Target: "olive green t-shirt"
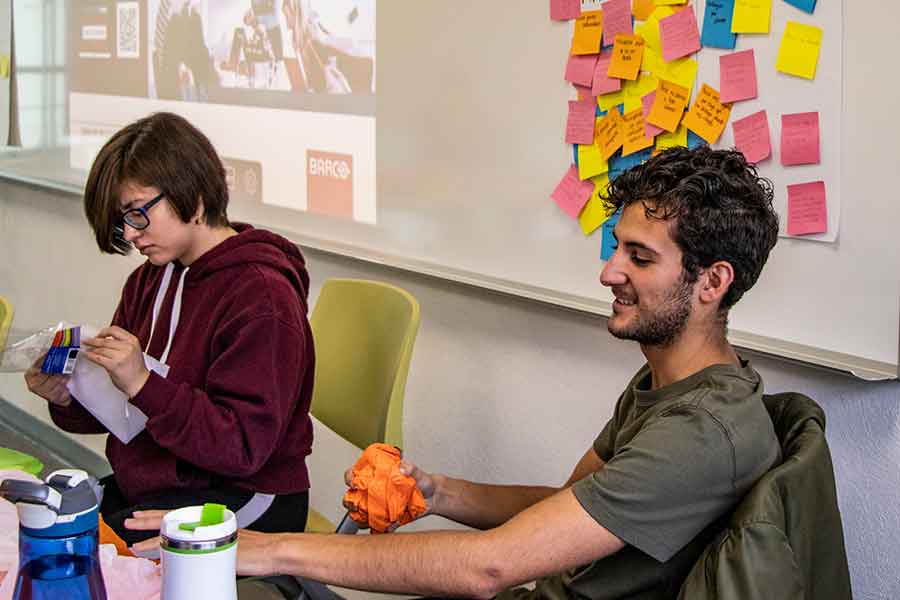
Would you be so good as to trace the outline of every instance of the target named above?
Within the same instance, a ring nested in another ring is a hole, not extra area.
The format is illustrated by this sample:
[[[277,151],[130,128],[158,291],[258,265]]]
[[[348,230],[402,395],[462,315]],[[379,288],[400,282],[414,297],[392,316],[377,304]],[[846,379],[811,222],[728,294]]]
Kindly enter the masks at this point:
[[[780,461],[780,447],[770,417],[762,401],[763,387],[760,377],[747,361],[739,368],[733,365],[714,365],[664,388],[652,390],[649,366],[644,366],[632,380],[616,404],[615,413],[593,444],[596,452],[606,465],[573,485],[573,493],[586,511],[601,525],[627,544],[622,550],[610,556],[559,575],[540,580],[534,590],[509,590],[500,597],[563,598],[671,598],[707,541],[721,526],[716,522],[726,516],[759,477]]]

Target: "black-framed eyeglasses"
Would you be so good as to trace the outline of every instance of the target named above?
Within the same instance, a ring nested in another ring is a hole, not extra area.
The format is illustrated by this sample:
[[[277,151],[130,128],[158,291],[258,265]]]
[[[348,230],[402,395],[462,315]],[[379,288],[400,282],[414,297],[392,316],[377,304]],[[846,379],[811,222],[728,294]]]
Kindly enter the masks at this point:
[[[120,216],[120,225],[127,225],[136,230],[144,230],[149,226],[150,222],[148,211],[155,205],[165,196],[165,192],[161,192],[142,206],[130,209],[126,211]]]

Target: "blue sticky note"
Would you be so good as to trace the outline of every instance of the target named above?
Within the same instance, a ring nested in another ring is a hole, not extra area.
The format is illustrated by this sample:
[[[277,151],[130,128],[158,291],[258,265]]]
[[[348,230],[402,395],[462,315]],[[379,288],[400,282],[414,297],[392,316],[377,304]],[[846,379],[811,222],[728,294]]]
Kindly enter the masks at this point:
[[[793,6],[810,14],[813,14],[816,4],[816,0],[784,0],[789,4]]]
[[[732,20],[735,0],[707,0],[700,43],[704,46],[728,49],[735,49],[736,39],[736,34],[731,32]]]
[[[609,158],[608,163],[609,170],[608,175],[610,181],[614,180],[626,170],[643,163],[651,157],[653,148],[650,147],[626,156],[621,156],[621,150],[619,150]]]
[[[608,113],[607,112],[602,110],[599,105],[599,102],[596,107],[595,114],[596,117],[599,118],[604,116]]]
[[[577,168],[578,166],[578,144],[573,144],[574,163]]]
[[[701,145],[708,145],[706,141],[702,138],[689,129],[687,137],[687,145],[688,149],[692,149],[697,147]]]
[[[606,261],[614,254],[617,243],[613,235],[614,228],[621,215],[621,209],[619,209],[604,222],[602,226],[601,251],[601,260]]]

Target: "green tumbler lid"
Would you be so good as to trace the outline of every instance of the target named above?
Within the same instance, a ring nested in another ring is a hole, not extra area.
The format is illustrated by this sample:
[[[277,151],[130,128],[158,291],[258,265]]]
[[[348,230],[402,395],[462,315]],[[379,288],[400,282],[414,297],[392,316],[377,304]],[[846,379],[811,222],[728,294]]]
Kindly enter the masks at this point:
[[[5,470],[20,470],[36,476],[42,471],[44,466],[42,462],[36,458],[21,452],[12,449],[4,448],[0,448],[0,469]]]
[[[207,503],[203,505],[200,521],[180,524],[178,528],[188,531],[193,531],[197,528],[224,523],[224,512],[226,509],[226,505],[211,503]]]

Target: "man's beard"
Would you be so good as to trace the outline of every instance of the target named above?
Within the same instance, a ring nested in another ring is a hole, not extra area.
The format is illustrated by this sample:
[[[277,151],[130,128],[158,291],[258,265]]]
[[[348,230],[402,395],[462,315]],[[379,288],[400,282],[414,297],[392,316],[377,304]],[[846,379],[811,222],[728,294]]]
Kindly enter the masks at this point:
[[[621,329],[613,329],[609,327],[610,333],[616,338],[632,340],[646,346],[667,347],[671,345],[685,329],[692,310],[691,299],[694,283],[685,280],[685,273],[671,289],[659,308],[652,312],[639,309],[635,320]]]

